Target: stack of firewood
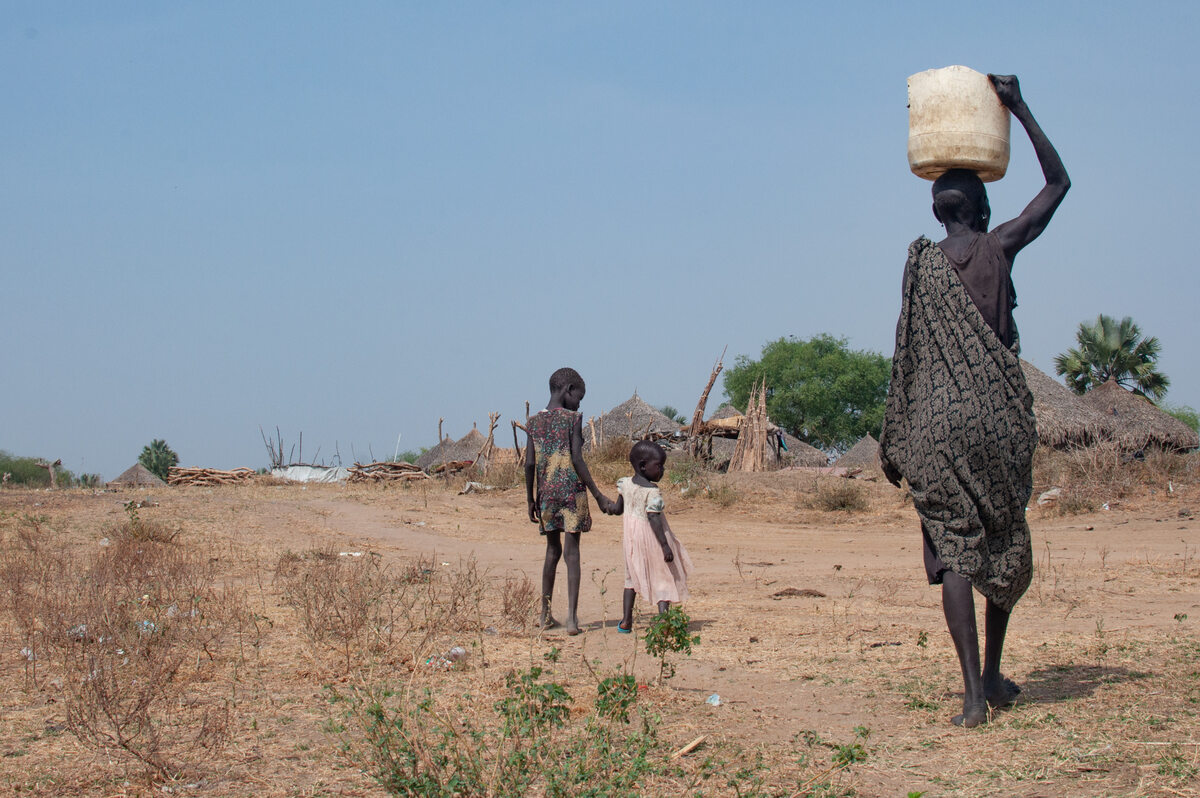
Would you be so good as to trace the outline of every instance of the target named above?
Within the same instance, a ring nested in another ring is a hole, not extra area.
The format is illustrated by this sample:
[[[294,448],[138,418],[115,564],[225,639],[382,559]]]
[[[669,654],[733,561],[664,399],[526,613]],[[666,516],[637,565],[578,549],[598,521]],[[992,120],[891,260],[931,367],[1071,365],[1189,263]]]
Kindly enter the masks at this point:
[[[243,467],[230,470],[225,470],[197,467],[170,467],[168,471],[168,485],[184,485],[209,486],[235,484],[247,482],[256,474],[253,469]]]
[[[468,468],[474,465],[476,461],[470,460],[459,460],[446,462],[429,469],[429,474],[446,475],[455,474]]]
[[[388,481],[403,481],[429,479],[428,475],[418,466],[407,462],[377,462],[366,464],[355,463],[350,469],[349,482],[358,482],[371,481],[375,482]]]

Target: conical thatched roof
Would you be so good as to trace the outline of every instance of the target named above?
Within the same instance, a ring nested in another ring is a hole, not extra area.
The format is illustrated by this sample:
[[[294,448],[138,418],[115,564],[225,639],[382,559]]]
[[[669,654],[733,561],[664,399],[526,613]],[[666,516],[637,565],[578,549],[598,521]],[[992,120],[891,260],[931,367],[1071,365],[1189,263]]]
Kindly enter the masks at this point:
[[[709,418],[710,421],[741,416],[744,415],[731,404],[725,403],[720,406]]]
[[[477,428],[473,428],[469,433],[447,447],[444,457],[445,461],[457,461],[474,460],[487,439]]]
[[[125,471],[115,479],[107,484],[113,486],[142,487],[150,487],[165,486],[166,483],[147,469],[140,463],[136,463]]]
[[[454,442],[449,437],[445,438],[436,445],[424,453],[417,459],[415,464],[425,470],[427,470],[446,461],[445,454],[448,447],[452,446]]]
[[[1137,451],[1153,445],[1168,450],[1188,450],[1200,447],[1200,440],[1195,432],[1185,424],[1161,410],[1149,400],[1127,390],[1111,380],[1083,395],[1082,400],[1101,414],[1110,426],[1110,435],[1122,449]]]
[[[858,468],[856,467],[880,469],[880,444],[868,433],[858,441],[837,460],[834,465],[841,467]]]
[[[417,459],[417,465],[426,470],[447,462],[466,461],[474,461],[487,438],[477,428],[473,428],[469,433],[456,441],[447,438]]]
[[[1106,436],[1111,424],[1099,411],[1088,404],[1080,396],[1027,361],[1021,359],[1021,365],[1034,400],[1034,408],[1040,445],[1061,448],[1087,445]]]
[[[625,440],[640,439],[649,433],[674,433],[680,429],[680,425],[641,399],[636,392],[632,397],[603,415],[597,422],[604,440]],[[632,412],[632,424],[629,416]]]
[[[782,453],[782,457],[786,462],[789,458],[792,465],[808,467],[823,467],[829,464],[828,456],[820,450],[785,432],[783,438],[788,450]]]

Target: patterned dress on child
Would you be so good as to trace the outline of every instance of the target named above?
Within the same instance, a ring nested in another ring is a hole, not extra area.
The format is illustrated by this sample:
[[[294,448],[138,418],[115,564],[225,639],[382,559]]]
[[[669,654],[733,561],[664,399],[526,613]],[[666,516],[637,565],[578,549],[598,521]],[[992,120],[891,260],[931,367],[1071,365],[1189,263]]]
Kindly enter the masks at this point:
[[[586,487],[575,470],[571,454],[571,436],[576,420],[582,414],[563,408],[541,410],[528,420],[527,427],[530,444],[534,446],[537,493],[536,501],[540,511],[539,529],[542,534],[557,531],[580,533],[590,530],[591,522]]]
[[[618,490],[624,501],[623,526],[623,546],[626,574],[624,588],[631,589],[652,603],[667,601],[672,603],[683,602],[688,598],[687,579],[692,569],[692,563],[686,550],[672,532],[663,513],[664,503],[660,490],[655,486],[646,487],[639,485],[630,478],[621,478],[617,483]],[[666,540],[673,554],[673,563],[665,562],[662,548],[655,535],[649,519],[651,513],[658,514],[661,519]]]

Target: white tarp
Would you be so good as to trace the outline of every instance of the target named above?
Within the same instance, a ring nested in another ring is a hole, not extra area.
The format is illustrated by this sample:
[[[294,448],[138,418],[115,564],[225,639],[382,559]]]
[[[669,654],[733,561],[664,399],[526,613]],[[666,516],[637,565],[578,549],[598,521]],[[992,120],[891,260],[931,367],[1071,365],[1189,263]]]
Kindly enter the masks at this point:
[[[277,468],[272,470],[272,476],[285,479],[294,482],[334,483],[347,481],[351,471],[344,467],[328,467],[300,466],[296,465],[285,468]]]

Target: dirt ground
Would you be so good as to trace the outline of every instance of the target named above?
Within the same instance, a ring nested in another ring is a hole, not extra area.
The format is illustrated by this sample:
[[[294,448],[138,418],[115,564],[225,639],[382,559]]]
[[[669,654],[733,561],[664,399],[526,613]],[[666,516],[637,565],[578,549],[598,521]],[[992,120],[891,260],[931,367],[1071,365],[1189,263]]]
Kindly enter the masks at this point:
[[[961,706],[961,678],[941,613],[940,592],[924,583],[917,518],[902,493],[879,481],[854,481],[869,505],[863,512],[812,509],[812,497],[829,478],[790,471],[711,478],[709,492],[667,487],[667,516],[695,564],[686,611],[701,642],[663,685],[637,637],[616,634],[621,588],[620,519],[598,515],[582,542],[581,636],[571,637],[497,621],[500,584],[539,579],[545,544],[525,516],[523,488],[459,494],[462,481],[398,486],[274,485],[111,492],[6,490],[0,493],[0,530],[10,539],[37,518],[36,531],[80,552],[99,545],[127,515],[126,501],[144,502],[139,515],[180,529],[176,544],[208,552],[225,586],[244,591],[256,633],[229,688],[230,740],[217,754],[183,749],[177,756],[192,763],[168,784],[147,782],[143,766],[118,750],[85,743],[72,734],[52,677],[32,678],[17,622],[6,613],[0,639],[0,785],[21,795],[383,795],[382,789],[342,756],[328,729],[326,685],[408,678],[414,666],[381,658],[352,668],[305,636],[303,618],[284,599],[281,564],[290,555],[377,552],[388,563],[426,562],[432,570],[473,568],[488,586],[480,629],[442,629],[428,645],[468,647],[466,667],[422,678],[448,689],[497,689],[507,673],[559,648],[558,678],[578,686],[598,667],[631,670],[663,718],[660,733],[675,748],[702,735],[705,741],[682,761],[714,751],[762,752],[767,778],[787,770],[794,794],[822,774],[833,747],[864,737],[865,758],[820,780],[826,795],[897,796],[1055,796],[1198,795],[1200,751],[1200,487],[1194,483],[1151,486],[1095,512],[1071,515],[1030,508],[1036,569],[1032,585],[1013,615],[1003,669],[1025,689],[1019,702],[976,730],[962,730],[947,723]],[[561,565],[554,613],[565,616],[565,574]],[[642,605],[638,631],[652,618]]]

